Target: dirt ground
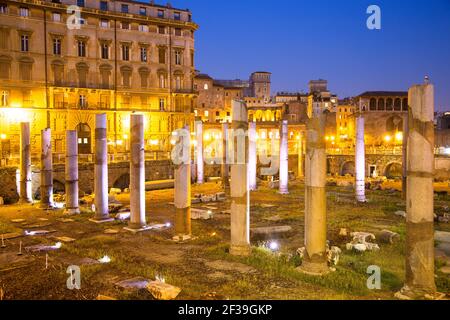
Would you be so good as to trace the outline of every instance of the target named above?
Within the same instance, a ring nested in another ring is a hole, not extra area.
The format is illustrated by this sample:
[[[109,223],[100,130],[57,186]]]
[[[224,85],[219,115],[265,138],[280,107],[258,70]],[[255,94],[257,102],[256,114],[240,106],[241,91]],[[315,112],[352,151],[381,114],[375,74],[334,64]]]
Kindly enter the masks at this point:
[[[119,287],[116,282],[136,277],[153,280],[158,277],[182,289],[178,299],[194,300],[201,299],[281,299],[296,300],[319,299],[394,299],[394,293],[402,287],[404,279],[405,220],[394,212],[406,209],[399,193],[394,191],[368,191],[369,204],[354,205],[352,188],[328,187],[328,238],[331,245],[339,246],[343,251],[336,271],[326,276],[317,278],[301,274],[296,269],[301,262],[295,251],[303,245],[304,221],[304,184],[300,181],[291,182],[289,195],[283,196],[265,186],[251,194],[251,227],[291,225],[292,231],[277,238],[252,238],[253,252],[249,258],[233,258],[228,254],[230,226],[230,216],[226,212],[230,207],[229,201],[205,204],[194,204],[194,208],[213,210],[213,220],[192,221],[194,239],[185,243],[172,242],[173,228],[149,231],[135,235],[123,230],[127,223],[117,222],[98,224],[87,221],[93,216],[86,206],[79,216],[64,216],[62,210],[44,211],[36,205],[0,206],[0,234],[22,233],[26,231],[45,230],[52,232],[44,236],[19,236],[4,240],[6,247],[0,249],[0,299],[95,299],[100,295],[121,299],[154,299],[146,289],[129,290]],[[345,245],[350,239],[338,236],[341,228],[346,228],[349,232],[364,231],[376,234],[385,229],[397,232],[401,238],[394,244],[380,244],[381,251],[360,253],[345,251]],[[147,223],[174,224],[173,190],[147,192]],[[440,271],[450,265],[450,246],[437,244],[436,282],[440,292],[450,294],[450,276]],[[75,242],[63,242],[61,249],[48,252],[46,269],[46,253],[30,253],[24,248],[39,244],[54,245],[62,236],[73,238]],[[367,285],[367,268],[373,264],[381,268],[382,290],[368,290]],[[72,265],[81,267],[81,290],[69,290],[66,284],[68,277],[67,268]],[[210,183],[200,186],[193,186],[192,194],[211,194],[222,191],[220,184]],[[439,196],[436,200],[436,211],[449,209],[450,201],[449,196]],[[273,252],[266,248],[267,241],[278,241],[280,250]],[[129,201],[129,194],[116,195],[117,200],[126,205]],[[450,224],[436,224],[436,230],[450,232]],[[106,255],[112,259],[109,264],[98,264],[97,260]],[[117,234],[105,234],[108,229],[115,229]],[[17,255],[22,242],[22,255]]]

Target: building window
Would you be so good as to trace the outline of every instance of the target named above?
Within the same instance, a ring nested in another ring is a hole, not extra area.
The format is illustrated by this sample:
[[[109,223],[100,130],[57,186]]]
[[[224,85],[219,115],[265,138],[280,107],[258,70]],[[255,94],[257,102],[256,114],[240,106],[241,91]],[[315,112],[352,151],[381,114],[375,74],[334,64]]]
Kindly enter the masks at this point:
[[[182,29],[180,28],[175,28],[175,36],[182,36]]]
[[[159,53],[159,63],[161,64],[165,64],[166,62],[166,49],[161,47],[160,47],[158,51]]]
[[[1,102],[1,106],[4,107],[9,105],[8,99],[9,97],[9,92],[7,91],[2,91]]]
[[[165,100],[164,98],[160,98],[159,101],[159,107],[160,111],[165,111]]]
[[[24,52],[28,52],[29,50],[29,36],[27,35],[21,35],[21,51]]]
[[[164,14],[165,16],[164,11],[165,10],[158,10],[157,16],[159,17],[157,18],[164,18]]]
[[[82,109],[86,109],[87,107],[87,97],[84,95],[79,95],[79,108]]]
[[[145,7],[140,7],[139,10],[139,14],[145,16],[147,15],[147,11]]]
[[[19,68],[20,79],[24,81],[31,81],[32,79],[32,63],[20,63]]]
[[[142,47],[141,46],[140,51],[141,62],[147,62],[148,58],[147,53],[147,49],[146,47]]]
[[[191,67],[194,67],[195,57],[194,53],[195,52],[191,51]]]
[[[176,79],[175,83],[176,81],[176,89],[178,90],[182,89],[182,79],[180,75],[177,75],[175,81]]]
[[[52,20],[55,22],[61,22],[61,14],[56,12],[53,12],[52,15]]]
[[[7,13],[7,5],[5,4],[0,4],[0,13],[5,14]]]
[[[104,59],[109,59],[109,45],[107,43],[103,43],[102,45],[101,43],[101,58]]]
[[[130,59],[130,48],[128,44],[123,44],[122,47],[122,60],[125,61],[129,61]]]
[[[206,82],[204,85],[204,90],[208,90],[209,88],[208,84]]]
[[[163,26],[158,26],[158,33],[161,34],[165,34],[165,27]]]
[[[122,85],[125,87],[130,87],[131,73],[127,71],[123,71],[122,74]]]
[[[107,1],[100,1],[100,10],[104,11],[108,11],[108,5]]]
[[[149,28],[148,25],[142,24],[140,24],[139,27],[139,31],[144,32],[149,32]]]
[[[22,17],[28,17],[29,15],[29,9],[25,7],[20,7],[19,11],[19,15]]]
[[[79,40],[77,44],[78,52],[78,56],[81,57],[86,57],[86,42],[81,40]]]
[[[124,4],[122,4],[121,7],[121,12],[123,13],[127,13],[129,12],[129,8],[128,5]]]
[[[100,22],[100,27],[103,28],[109,28],[109,21],[107,20],[102,19]]]
[[[147,88],[148,86],[148,79],[149,71],[145,69],[143,69],[139,71],[141,80],[141,87],[143,88]]]
[[[130,24],[127,22],[122,22],[121,25],[121,29],[125,30],[129,30],[130,28]]]
[[[175,50],[175,64],[177,65],[181,65],[182,63],[182,51],[180,50]]]
[[[63,81],[64,70],[64,66],[61,64],[57,63],[52,66],[53,70],[54,82],[55,86],[59,86],[62,85]]]
[[[159,87],[162,88],[166,88],[166,75],[164,73],[160,73],[159,78]]]
[[[0,79],[9,79],[10,77],[11,62],[10,59],[0,59]]]
[[[181,13],[179,12],[175,12],[174,15],[174,20],[181,20]]]
[[[190,13],[188,16],[188,22],[192,22],[192,16]]]
[[[56,55],[61,55],[61,39],[53,39],[53,54]]]
[[[82,7],[86,6],[85,5],[85,0],[77,0],[77,6]]]

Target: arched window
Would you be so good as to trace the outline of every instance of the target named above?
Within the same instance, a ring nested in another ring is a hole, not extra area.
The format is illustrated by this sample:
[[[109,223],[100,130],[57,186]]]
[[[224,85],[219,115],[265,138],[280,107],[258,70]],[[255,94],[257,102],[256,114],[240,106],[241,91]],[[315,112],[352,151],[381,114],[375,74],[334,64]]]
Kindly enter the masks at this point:
[[[148,80],[150,72],[148,68],[146,67],[142,67],[139,69],[139,73],[141,81],[141,87],[143,88],[147,88],[148,86]]]
[[[369,104],[370,111],[376,111],[377,109],[377,100],[375,98],[371,98],[370,101],[370,106]]]
[[[401,103],[401,99],[400,98],[396,98],[394,104],[394,110],[397,111],[401,111],[402,109]]]
[[[393,102],[392,98],[388,98],[386,101],[386,110],[388,111],[392,111],[393,109]]]
[[[112,68],[109,64],[103,64],[99,66],[101,81],[101,88],[105,89],[109,89],[110,85],[110,79]]]
[[[121,70],[122,78],[122,85],[125,87],[129,87],[131,86],[131,82],[132,68],[129,66],[123,66],[119,69]]]
[[[385,109],[385,100],[381,98],[381,99],[378,100],[378,111],[384,111]]]
[[[78,76],[78,83],[79,87],[84,88],[88,87],[87,86],[87,81],[89,69],[89,67],[86,63],[82,62],[78,63],[77,62],[76,68]]]
[[[64,63],[60,60],[56,60],[52,62],[53,78],[55,87],[56,86],[62,86],[62,85],[64,81]]]
[[[19,59],[19,75],[21,80],[27,81],[31,81],[32,79],[32,69],[34,61],[32,58],[27,57],[23,57]]]
[[[158,74],[159,88],[166,88],[167,86],[167,74],[166,70],[162,69],[161,69],[156,73]]]

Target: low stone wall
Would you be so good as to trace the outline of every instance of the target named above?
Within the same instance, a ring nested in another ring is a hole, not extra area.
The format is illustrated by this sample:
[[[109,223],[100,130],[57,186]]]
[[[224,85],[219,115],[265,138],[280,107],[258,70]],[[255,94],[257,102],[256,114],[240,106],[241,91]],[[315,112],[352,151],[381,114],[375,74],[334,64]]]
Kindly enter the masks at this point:
[[[0,195],[3,199],[5,204],[11,204],[17,202],[19,198],[18,192],[17,179],[16,175],[17,171],[17,167],[0,167]]]

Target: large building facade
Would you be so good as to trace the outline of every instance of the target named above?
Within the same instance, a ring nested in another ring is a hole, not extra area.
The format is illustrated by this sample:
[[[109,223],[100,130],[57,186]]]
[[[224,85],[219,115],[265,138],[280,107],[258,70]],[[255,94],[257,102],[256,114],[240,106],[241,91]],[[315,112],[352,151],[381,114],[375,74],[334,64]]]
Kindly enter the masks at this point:
[[[108,121],[108,140],[111,154],[119,155],[127,150],[129,131],[129,117],[132,112],[144,113],[146,121],[145,137],[148,151],[163,155],[170,151],[170,136],[172,131],[194,121],[193,111],[196,94],[193,89],[194,67],[194,34],[198,27],[192,20],[191,12],[161,5],[131,1],[68,0],[56,1],[22,0],[16,1],[0,0],[0,135],[1,143],[0,156],[3,164],[12,164],[19,153],[19,124],[23,121],[31,122],[33,155],[37,156],[40,145],[40,130],[48,127],[52,129],[53,149],[55,154],[65,153],[65,130],[79,130],[79,153],[91,159],[95,129],[95,113],[106,113]]]

